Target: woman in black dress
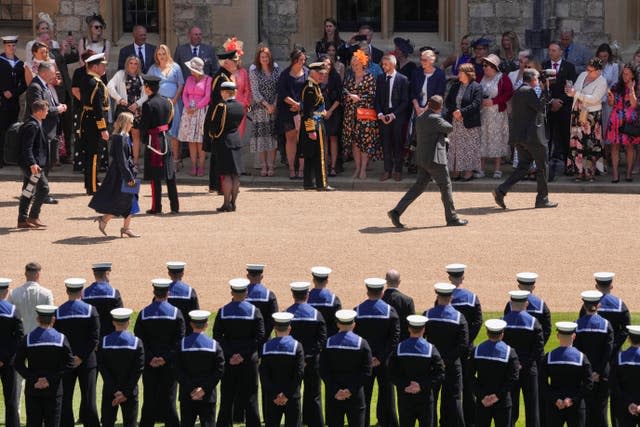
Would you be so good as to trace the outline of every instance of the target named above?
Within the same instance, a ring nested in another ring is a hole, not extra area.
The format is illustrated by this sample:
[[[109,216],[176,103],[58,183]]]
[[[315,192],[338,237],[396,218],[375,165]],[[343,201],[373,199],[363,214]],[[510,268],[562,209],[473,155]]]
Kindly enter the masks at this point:
[[[129,132],[133,126],[134,118],[133,114],[124,111],[116,119],[111,140],[111,164],[102,183],[88,205],[102,215],[96,219],[100,231],[103,235],[107,235],[105,230],[108,223],[113,217],[120,216],[124,217],[123,226],[119,231],[122,238],[125,234],[129,237],[141,237],[130,229],[132,214],[138,212],[137,195],[122,191],[123,182],[130,187],[136,187],[135,177],[137,172],[133,160],[131,142]]]

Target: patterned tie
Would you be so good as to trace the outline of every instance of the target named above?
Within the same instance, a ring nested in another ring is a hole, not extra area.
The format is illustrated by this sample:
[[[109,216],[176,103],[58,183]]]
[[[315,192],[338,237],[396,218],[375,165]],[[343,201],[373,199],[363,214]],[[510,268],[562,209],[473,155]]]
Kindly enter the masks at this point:
[[[138,46],[138,57],[140,61],[141,65],[141,69],[144,70],[145,62],[144,57],[143,50],[142,46]]]
[[[197,47],[193,47],[193,52],[192,50],[193,56],[194,57],[198,56],[198,51]]]
[[[558,69],[558,64],[559,63],[555,62],[553,64],[553,68],[557,73]]]

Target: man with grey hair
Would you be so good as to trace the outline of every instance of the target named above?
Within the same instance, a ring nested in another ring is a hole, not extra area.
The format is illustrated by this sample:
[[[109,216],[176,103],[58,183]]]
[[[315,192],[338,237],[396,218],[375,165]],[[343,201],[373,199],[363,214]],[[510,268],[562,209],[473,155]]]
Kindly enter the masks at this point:
[[[569,29],[560,31],[560,45],[563,50],[563,59],[574,64],[577,75],[585,71],[588,62],[592,56],[591,51],[584,45],[574,42],[574,33],[573,29]]]
[[[401,292],[398,288],[400,284],[400,273],[394,269],[390,269],[386,274],[385,278],[387,286],[381,299],[391,306],[397,311],[400,318],[400,341],[407,339],[409,335],[407,316],[415,314],[415,307],[413,299],[409,296]]]

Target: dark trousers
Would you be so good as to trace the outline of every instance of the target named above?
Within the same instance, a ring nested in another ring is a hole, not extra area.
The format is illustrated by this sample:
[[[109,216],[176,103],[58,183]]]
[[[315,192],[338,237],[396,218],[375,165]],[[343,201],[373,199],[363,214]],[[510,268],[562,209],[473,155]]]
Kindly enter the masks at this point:
[[[400,427],[414,427],[417,420],[420,427],[432,427],[433,413],[433,399],[431,391],[422,391],[417,394],[413,394],[405,393],[403,390],[397,389],[398,413]]]
[[[59,427],[61,415],[61,411],[62,395],[52,396],[53,395],[36,396],[26,393],[25,394],[26,418],[26,427],[33,427]]]
[[[548,427],[563,427],[566,422],[567,427],[586,427],[585,420],[585,406],[583,401],[573,402],[573,406],[561,410],[556,407],[555,400],[550,400],[547,405],[548,410],[546,419]]]
[[[326,144],[325,127],[319,124],[317,134],[317,141],[313,142],[308,141],[304,143],[305,146],[303,150],[305,160],[303,170],[303,184],[304,188],[313,188],[315,180],[315,187],[319,189],[324,189],[327,185],[325,148]]]
[[[363,383],[364,388],[366,408],[365,413],[365,426],[370,426],[370,412],[372,396],[374,382],[377,378],[378,390],[378,394],[376,412],[379,426],[384,427],[390,426],[394,427],[398,426],[394,393],[393,386],[390,381],[386,364],[382,361],[381,365],[372,369],[372,375],[367,377]]]
[[[570,108],[566,110],[562,109],[554,113],[550,111],[547,114],[547,120],[549,128],[550,139],[548,145],[548,149],[549,157],[565,160],[569,151],[570,124],[571,118],[571,113]]]
[[[324,426],[324,419],[322,406],[321,383],[319,372],[319,355],[309,357],[305,358],[305,364],[303,381],[304,383],[304,391],[302,409],[303,416],[302,417],[303,423],[311,427],[320,427]]]
[[[175,374],[173,370],[170,366],[165,365],[157,368],[145,367],[142,377],[144,389],[142,410],[140,423],[140,427],[153,427],[156,420],[160,420],[164,421],[166,427],[179,427],[179,421],[176,406],[176,394],[177,386]]]
[[[417,174],[416,181],[398,203],[394,210],[400,215],[425,191],[432,177],[434,179],[440,190],[446,220],[451,221],[457,219],[457,214],[456,214],[452,196],[452,187],[447,166],[431,163],[428,168],[417,166]]]
[[[20,427],[18,410],[19,402],[17,375],[15,369],[12,365],[5,365],[0,368],[0,379],[2,383],[5,411],[5,427]]]
[[[92,194],[97,191],[98,181],[97,177],[98,173],[100,156],[99,153],[99,135],[92,131],[86,131],[83,137],[84,141],[84,183],[85,189],[88,194]]]
[[[21,222],[28,220],[26,218],[35,219],[39,218],[43,202],[49,194],[49,186],[47,178],[43,170],[41,174],[32,197],[26,197],[23,195],[20,196],[18,221]],[[22,171],[24,176],[22,189],[24,189],[28,182],[31,174],[30,170],[22,168]]]
[[[264,401],[264,416],[265,426],[273,426],[280,427],[283,415],[285,419],[285,427],[299,427],[302,425],[301,420],[301,411],[300,398],[292,398],[287,401],[286,405],[282,406],[277,405],[270,401]]]
[[[99,422],[96,403],[96,376],[97,368],[95,367],[86,369],[81,365],[77,368],[72,370],[63,376],[62,380],[63,388],[63,398],[61,414],[61,427],[74,427],[75,421],[73,410],[73,398],[76,379],[80,385],[81,401],[80,409],[83,426],[95,427],[99,427]]]
[[[473,390],[473,380],[474,374],[470,370],[471,368],[468,355],[461,358],[461,367],[463,375],[462,378],[462,397],[464,421],[466,426],[473,426],[476,415],[476,399]]]
[[[404,121],[397,118],[387,125],[379,122],[383,150],[384,162],[384,168],[385,172],[390,173],[394,172],[401,173],[403,165],[403,150],[404,142],[402,138],[402,132]]]
[[[502,184],[498,186],[497,191],[506,195],[513,185],[521,180],[525,179],[528,174],[532,161],[536,161],[537,201],[545,201],[548,196],[548,189],[547,185],[548,177],[548,163],[546,151],[544,145],[528,146],[518,144],[516,147],[518,151],[519,159],[518,165],[516,169]]]
[[[214,166],[215,157],[213,153],[209,153],[210,157],[209,174],[209,189],[211,190],[220,191],[221,189],[220,180],[220,176],[215,173]]]
[[[215,418],[215,410],[216,402],[195,401],[186,396],[185,398],[180,400],[180,420],[181,418],[180,427],[191,427],[195,426],[196,419],[199,418],[200,426],[203,427],[216,427]]]
[[[480,400],[477,400],[476,408],[475,427],[491,427],[493,419],[496,427],[507,427],[511,426],[510,422],[511,414],[511,407],[496,406],[499,404],[495,404],[489,407],[485,407]]]
[[[608,415],[609,381],[601,381],[593,383],[593,389],[589,396],[585,398],[585,408],[586,406],[585,421],[586,425],[590,427],[609,427]]]
[[[112,406],[112,402],[114,395],[118,390],[108,388],[103,386],[102,391],[101,416],[101,423],[102,427],[114,427],[117,418],[118,406],[121,409],[123,422],[122,427],[136,427],[138,414],[138,400],[137,391],[132,395],[127,397],[127,401],[116,406]]]
[[[18,121],[19,112],[20,108],[18,101],[5,106],[0,111],[0,167],[4,166],[4,148],[5,136],[6,132],[12,124]]]
[[[465,427],[462,406],[462,371],[459,359],[445,362],[445,380],[438,389],[434,390],[434,402],[437,401],[438,394],[440,394],[440,425],[447,427]],[[438,406],[434,404],[434,420],[437,420],[436,411]]]
[[[628,412],[628,407],[623,404],[617,404],[615,410],[618,422],[618,426],[623,427],[636,427],[640,426],[640,416],[636,416],[632,415]]]
[[[344,417],[347,416],[347,422],[349,427],[368,427],[365,423],[365,411],[366,407],[364,393],[362,388],[357,391],[349,398],[342,401],[336,400],[334,396],[327,396],[327,408],[328,410],[326,415],[327,421],[327,425],[330,427],[344,427]]]
[[[152,201],[151,210],[155,212],[162,212],[162,177],[164,170],[163,168],[157,168],[153,167],[150,173],[151,175],[151,181]],[[175,177],[171,179],[165,179],[170,204],[171,212],[179,212],[179,202]]]
[[[258,377],[257,362],[248,360],[236,366],[226,365],[223,377],[221,383],[221,392],[220,405],[217,423],[218,427],[231,427],[234,401],[244,406],[247,427],[259,427],[260,423],[258,407],[258,400],[257,396],[258,388]]]
[[[523,365],[519,373],[519,377],[511,391],[512,400],[513,404],[511,412],[512,425],[515,425],[519,417],[519,413],[520,389],[522,392],[524,401],[525,411],[526,427],[540,427],[539,412],[538,380],[537,369]]]

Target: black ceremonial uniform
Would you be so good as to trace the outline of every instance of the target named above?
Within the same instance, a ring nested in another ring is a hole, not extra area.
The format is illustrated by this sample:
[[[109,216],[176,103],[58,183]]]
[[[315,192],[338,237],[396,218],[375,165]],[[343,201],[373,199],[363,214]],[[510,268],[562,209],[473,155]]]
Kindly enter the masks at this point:
[[[0,168],[4,163],[4,145],[5,133],[12,124],[18,121],[20,107],[19,98],[21,94],[25,92],[27,87],[25,79],[24,63],[16,57],[12,60],[6,57],[5,52],[0,55]],[[5,90],[11,92],[11,98],[7,99],[4,95]]]
[[[85,302],[94,306],[98,312],[100,324],[100,338],[101,338],[111,333],[115,330],[112,321],[111,310],[123,307],[122,299],[118,290],[114,288],[107,282],[94,282],[88,287],[83,289],[82,300]]]
[[[503,319],[507,324],[504,330],[503,342],[514,348],[518,357],[520,364],[519,378],[515,383],[511,391],[511,396],[513,403],[511,414],[512,423],[514,426],[519,417],[520,389],[522,391],[525,409],[526,427],[540,427],[539,413],[540,407],[538,387],[539,381],[539,364],[544,353],[544,341],[542,329],[539,321],[525,311],[510,311]]]
[[[328,427],[343,427],[346,414],[349,427],[359,427],[365,425],[365,415],[366,405],[364,391],[364,385],[371,375],[371,350],[366,340],[352,332],[340,332],[327,339],[326,346],[320,356],[320,373],[324,382],[328,409],[326,416]],[[350,391],[351,395],[348,399],[341,401],[335,398],[336,393],[344,388]]]
[[[279,426],[283,415],[285,419],[285,427],[301,427],[300,386],[305,371],[305,356],[302,344],[291,336],[275,337],[267,342],[262,347],[260,367],[260,376],[262,388],[264,407],[263,411],[264,415],[265,426]],[[273,402],[281,392],[288,400],[284,406],[277,405]],[[324,423],[318,425],[324,426]]]
[[[433,413],[433,390],[438,387],[444,379],[444,364],[436,347],[422,338],[409,338],[399,343],[396,351],[391,354],[389,361],[389,375],[392,382],[396,387],[398,406],[399,423],[400,427],[414,426],[417,420],[421,427],[432,427]],[[413,381],[417,382],[420,386],[420,393],[414,394],[405,392],[405,388]]]
[[[609,394],[609,377],[610,361],[613,355],[613,331],[609,322],[603,317],[597,314],[582,316],[577,322],[576,337],[574,341],[574,347],[586,355],[591,364],[592,371],[600,375],[599,381],[594,381],[592,392],[585,396],[586,412],[586,424],[590,427],[608,427],[607,406]]]
[[[425,338],[438,349],[445,364],[445,379],[442,385],[442,395],[440,405],[440,413],[441,425],[459,427],[464,426],[464,419],[462,409],[462,371],[460,358],[468,352],[468,327],[464,316],[451,305],[439,305],[425,312],[427,319]],[[436,401],[440,390],[436,390],[433,395]],[[436,418],[434,414],[434,422]]]
[[[0,300],[0,362],[2,362],[0,369],[0,378],[2,383],[5,411],[5,427],[19,427],[19,416],[18,409],[20,396],[18,395],[17,380],[14,361],[18,345],[22,342],[24,335],[23,325],[19,313],[14,305],[5,300]]]
[[[310,427],[320,427],[324,426],[319,365],[319,355],[325,345],[327,338],[326,325],[321,313],[308,303],[296,303],[285,310],[295,316],[290,322],[291,330],[290,335],[302,345],[304,352],[304,388],[302,421]]]
[[[221,85],[225,82],[231,82],[231,74],[224,67],[220,67],[213,77],[209,104],[204,125],[204,130],[211,129],[216,106],[220,103],[224,102],[221,96]],[[219,178],[214,171],[214,158],[213,154],[210,158],[209,177],[209,186],[210,190],[220,191],[220,182]],[[203,140],[203,148],[205,151],[212,152],[212,145],[213,141],[208,132],[205,130]]]
[[[203,333],[193,333],[181,340],[180,350],[176,358],[176,366],[178,381],[180,385],[180,405],[181,427],[193,427],[198,417],[202,427],[215,427],[216,387],[224,372],[224,355],[220,344]],[[203,388],[204,394],[201,400],[193,400],[190,395],[198,387]]]
[[[238,102],[235,98],[228,98],[226,101],[222,102],[215,107],[212,117],[212,121],[209,128],[205,127],[205,133],[209,134],[213,139],[212,151],[212,157],[215,157],[214,174],[218,177],[225,175],[239,175],[242,170],[240,149],[242,148],[243,142],[238,129],[244,117],[244,106]]]
[[[103,337],[97,353],[98,365],[103,380],[101,414],[102,427],[113,427],[117,416],[118,406],[112,406],[112,401],[116,392],[120,391],[125,396],[127,400],[119,405],[122,411],[123,427],[133,427],[137,426],[138,404],[138,382],[145,365],[145,359],[142,341],[128,331],[113,332]]]
[[[154,301],[140,312],[134,328],[135,335],[141,339],[144,345],[145,363],[143,377],[144,393],[140,427],[152,427],[157,419],[164,420],[166,427],[175,427],[179,425],[179,421],[175,405],[176,394],[175,355],[185,331],[185,324],[182,315],[177,308],[164,301]],[[149,363],[155,357],[162,357],[165,361],[165,365],[158,367],[151,367]]]
[[[73,356],[80,358],[82,362],[79,366],[68,371],[62,376],[63,392],[63,398],[60,427],[71,427],[75,425],[75,420],[73,410],[73,398],[76,381],[80,384],[82,421],[85,426],[98,427],[99,423],[96,402],[96,392],[97,364],[95,352],[99,343],[100,329],[100,323],[98,313],[95,307],[80,300],[66,301],[57,309],[54,327],[68,339],[71,347]]]
[[[415,307],[413,299],[410,296],[406,295],[396,288],[386,288],[381,299],[384,301],[395,309],[399,317],[400,331],[400,340],[402,341],[408,338],[409,336],[407,316],[415,314]]]
[[[36,327],[32,332],[27,335],[18,348],[15,360],[16,371],[25,379],[24,391],[25,395],[27,426],[59,427],[60,423],[62,396],[62,375],[72,368],[72,353],[69,342],[65,336],[53,328]],[[50,386],[40,390],[34,387],[39,378],[46,378]]]
[[[189,319],[188,314],[191,310],[198,310],[200,307],[196,290],[180,280],[172,282],[169,286],[167,302],[179,309],[184,319]],[[185,327],[185,336],[189,336],[193,331],[188,321]]]
[[[149,147],[145,151],[145,159],[144,179],[151,180],[152,198],[151,212],[162,213],[162,192],[161,181],[165,179],[170,204],[171,212],[179,213],[179,202],[175,179],[176,174],[172,150],[166,134],[170,127],[174,114],[172,101],[156,93],[149,96],[148,100],[143,104],[139,126],[143,143]]]
[[[527,312],[538,320],[542,328],[544,341],[545,346],[551,334],[551,316],[550,311],[546,303],[538,296],[531,293],[527,297],[528,304],[526,310]],[[505,315],[511,311],[511,302],[508,302],[504,310]]]
[[[327,336],[332,336],[339,332],[337,327],[335,313],[342,308],[341,302],[339,297],[326,288],[314,288],[309,291],[309,295],[307,301],[307,303],[317,309],[325,319],[327,331]]]
[[[547,418],[547,424],[551,427],[562,427],[566,421],[568,427],[585,427],[585,405],[584,398],[591,390],[593,386],[591,365],[587,357],[574,347],[564,347],[560,346],[546,354],[543,359],[543,385],[545,389],[541,391],[541,395],[546,396]],[[556,400],[570,398],[573,402],[573,406],[561,410],[556,407]]]
[[[301,94],[301,123],[299,137],[299,151],[301,155],[305,160],[304,165],[304,179],[303,184],[304,188],[309,189],[314,187],[314,180],[316,189],[324,189],[328,186],[326,172],[325,145],[326,134],[323,119],[325,111],[324,98],[321,91],[320,85],[311,78],[309,78]],[[316,133],[315,140],[309,137],[309,133]]]
[[[271,336],[273,328],[273,321],[272,314],[278,312],[278,304],[276,294],[268,289],[263,284],[257,283],[259,284],[249,284],[247,290],[247,296],[245,300],[258,308],[262,316],[264,324],[264,342]]]
[[[476,399],[476,409],[475,426],[480,427],[490,427],[492,419],[497,427],[509,427],[511,423],[511,410],[512,402],[510,392],[517,380],[520,366],[515,350],[503,341],[495,341],[487,340],[477,346],[471,356],[470,361],[470,371],[473,376],[473,386]],[[495,393],[499,401],[486,408],[481,402],[484,397]]]
[[[381,426],[397,426],[397,417],[394,392],[388,373],[388,361],[389,357],[399,343],[400,329],[398,315],[394,308],[380,299],[374,300],[368,299],[355,308],[357,314],[355,320],[356,324],[354,332],[366,340],[371,349],[372,357],[379,359],[380,365],[376,367],[372,366],[372,374],[365,379],[364,386],[365,399],[367,406],[365,414],[365,425],[369,426],[369,416],[374,381],[377,377],[378,389],[378,395],[376,412],[378,421]]]
[[[107,119],[109,110],[110,100],[107,87],[98,75],[88,72],[88,78],[82,80],[80,87],[82,110],[80,120],[80,136],[84,150],[84,178],[85,188],[88,194],[93,194],[97,189],[97,177],[99,162],[107,157],[107,141],[103,140],[101,136],[101,132],[107,130]]]
[[[626,350],[619,352],[613,359],[610,378],[612,397],[616,404],[615,410],[618,422],[621,427],[635,427],[640,425],[640,417],[636,415],[631,415],[628,410],[629,405],[633,403],[636,404],[640,403],[640,389],[637,384],[640,384],[640,347],[635,346],[631,346]]]
[[[264,322],[259,309],[245,301],[238,302],[233,301],[218,310],[213,328],[213,338],[220,343],[223,349],[225,358],[225,370],[221,384],[221,400],[217,423],[218,427],[232,427],[232,411],[234,403],[245,405],[246,415],[246,427],[257,427],[261,424],[259,420],[257,390],[258,386],[258,348],[264,341]],[[237,365],[232,365],[228,362],[234,354],[238,354],[243,358],[243,362]]]

